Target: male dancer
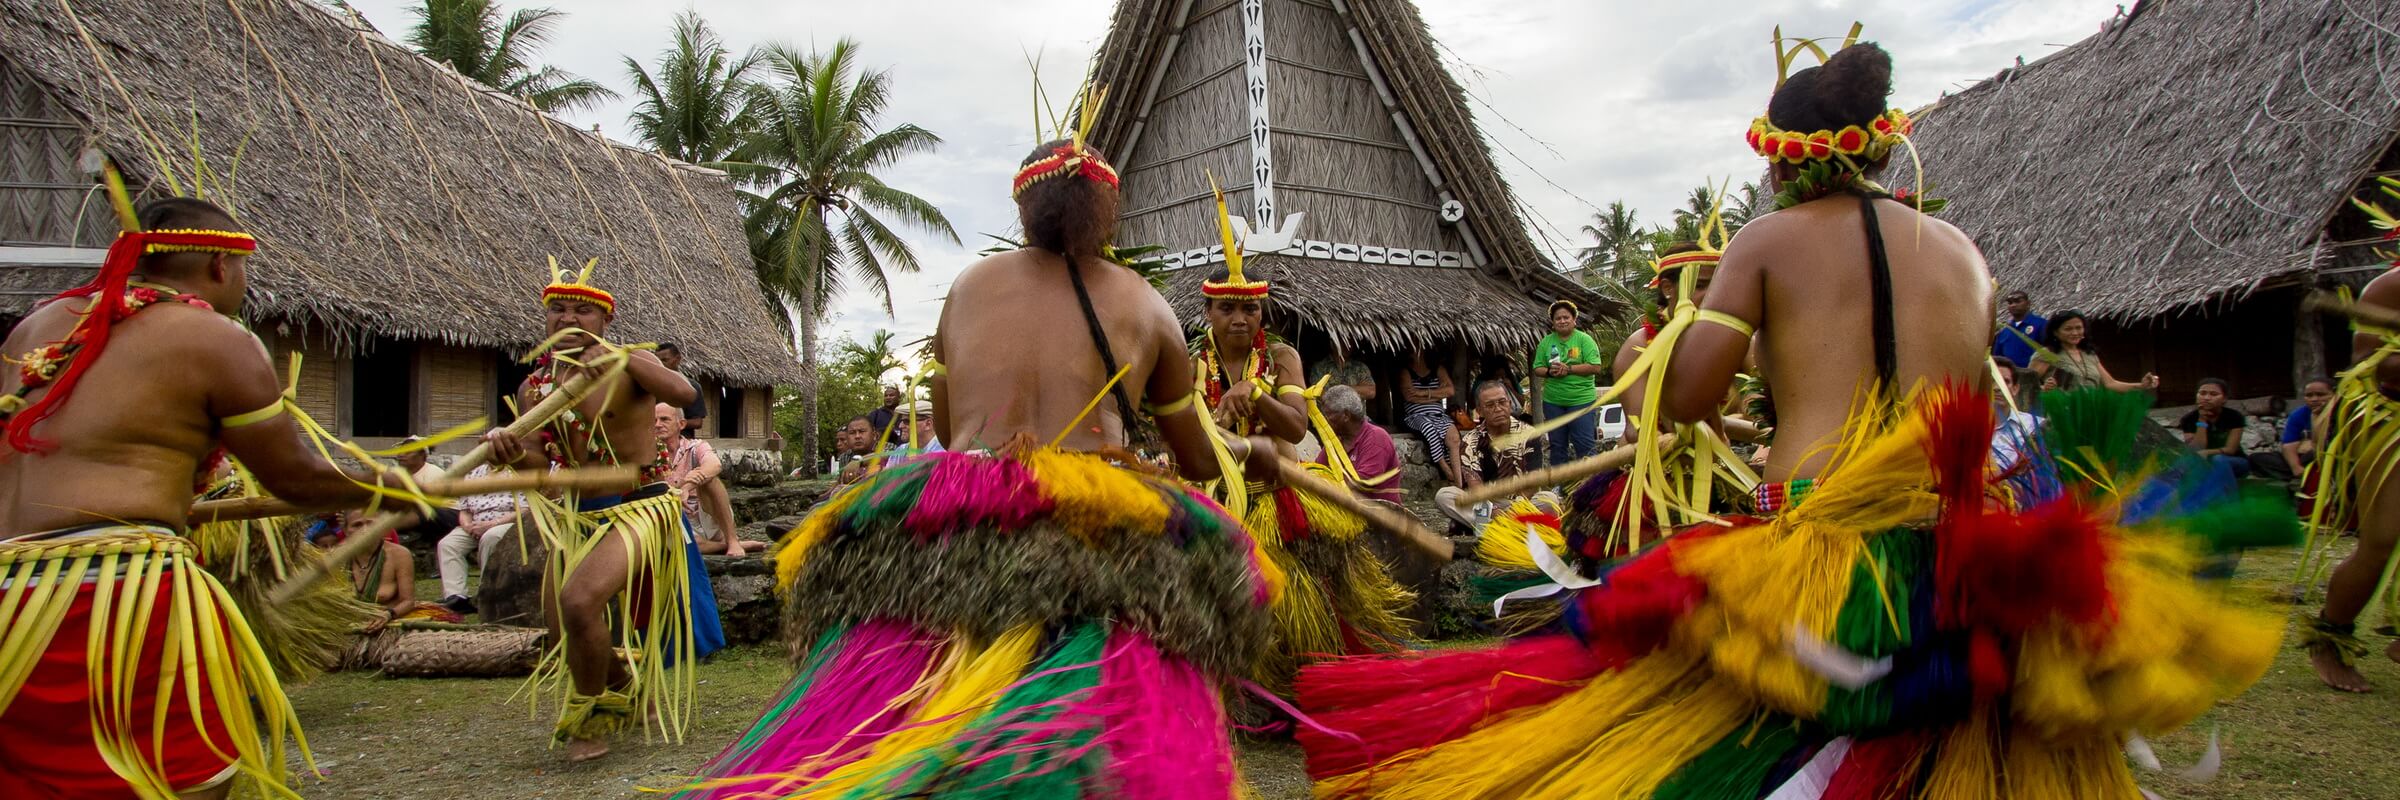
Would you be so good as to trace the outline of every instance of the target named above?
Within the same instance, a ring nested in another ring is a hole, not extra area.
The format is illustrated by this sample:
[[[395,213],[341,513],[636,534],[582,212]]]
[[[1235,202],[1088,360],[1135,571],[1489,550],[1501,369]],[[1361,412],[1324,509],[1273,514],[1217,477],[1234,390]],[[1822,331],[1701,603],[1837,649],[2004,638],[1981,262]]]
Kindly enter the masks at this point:
[[[1263,438],[1235,439],[1217,447],[1192,400],[1192,378],[1176,318],[1141,276],[1105,259],[1118,203],[1116,174],[1095,150],[1070,139],[1043,144],[1020,167],[1014,191],[1029,246],[971,264],[952,285],[932,348],[941,361],[931,385],[938,438],[953,447],[886,467],[830,500],[786,538],[776,557],[799,674],[771,711],[705,769],[693,795],[732,797],[1231,797],[1237,785],[1218,683],[1251,672],[1263,634],[1275,576],[1256,572],[1254,549],[1238,522],[1182,485],[1153,475],[1125,448],[1136,405],[1149,409],[1184,478],[1207,481],[1274,452]],[[1050,336],[1025,336],[1029,320],[1081,319],[1085,325]]]
[[[569,519],[534,518],[552,544],[544,597],[557,649],[536,674],[537,683],[557,679],[560,659],[571,683],[553,739],[567,744],[569,761],[589,761],[607,754],[609,734],[648,721],[647,711],[657,711],[674,739],[690,700],[691,629],[687,564],[680,505],[663,477],[653,411],[656,404],[689,405],[697,394],[691,383],[649,352],[608,343],[602,338],[617,312],[614,295],[589,283],[590,264],[577,276],[561,271],[542,293],[547,331],[556,341],[516,392],[517,408],[527,410],[580,374],[603,379],[576,407],[539,432],[520,438],[498,428],[486,434],[496,461],[528,472],[563,466],[637,465],[643,468],[643,486],[621,495],[580,498]],[[612,648],[610,616],[613,604],[624,629],[618,641],[636,656],[630,667]],[[610,375],[605,364],[624,358],[624,370]],[[641,585],[646,597],[627,596],[627,587]]]
[[[254,239],[222,209],[205,201],[171,197],[142,207],[134,229],[118,236],[96,280],[37,307],[0,347],[20,367],[0,374],[8,450],[0,456],[0,572],[12,599],[0,608],[0,677],[0,797],[223,797],[235,773],[278,787],[284,779],[285,735],[297,726],[275,675],[261,668],[259,643],[241,630],[183,530],[198,478],[229,452],[278,498],[315,507],[367,502],[372,474],[346,474],[305,446],[264,346],[239,322]]]
[[[2356,621],[2389,568],[2400,533],[2400,441],[2400,332],[2361,324],[2353,335],[2353,353],[2359,354],[2359,362],[2340,377],[2336,399],[2316,427],[2321,443],[2318,460],[2310,467],[2317,496],[2310,520],[2313,527],[2337,529],[2354,520],[2358,533],[2358,547],[2332,572],[2324,608],[2303,634],[2314,670],[2327,685],[2345,692],[2366,692],[2372,689],[2351,661],[2367,649],[2355,636]],[[2358,299],[2362,304],[2400,311],[2400,267],[2370,280]],[[2386,647],[2386,656],[2400,662],[2400,640]]]

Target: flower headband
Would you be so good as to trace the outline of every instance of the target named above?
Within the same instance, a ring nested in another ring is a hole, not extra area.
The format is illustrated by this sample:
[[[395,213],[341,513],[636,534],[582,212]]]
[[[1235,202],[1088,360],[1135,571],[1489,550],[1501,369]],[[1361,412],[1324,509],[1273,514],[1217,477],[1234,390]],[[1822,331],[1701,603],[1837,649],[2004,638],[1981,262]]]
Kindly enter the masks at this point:
[[[553,299],[564,299],[591,303],[601,307],[605,312],[613,314],[615,309],[614,294],[587,283],[597,262],[597,258],[590,259],[578,274],[559,267],[556,258],[552,256],[550,264],[553,281],[543,289],[542,301],[545,305]]]
[[[1262,299],[1270,295],[1271,283],[1264,280],[1248,280],[1243,271],[1242,243],[1237,240],[1223,194],[1211,173],[1209,179],[1212,193],[1215,198],[1219,227],[1228,269],[1227,278],[1223,281],[1203,281],[1202,294],[1208,298]]]
[[[1913,124],[1905,112],[1891,108],[1865,125],[1849,125],[1837,130],[1789,131],[1777,126],[1763,113],[1751,123],[1745,139],[1755,153],[1774,162],[1795,164],[1839,158],[1856,165],[1881,160],[1911,132]],[[1787,46],[1778,26],[1773,41],[1778,67],[1777,89],[1788,79],[1791,65],[1802,52],[1814,53],[1821,64],[1829,60],[1829,54],[1813,40],[1800,39]],[[1855,44],[1864,26],[1855,22],[1836,52]]]
[[[1017,172],[1012,185],[1012,198],[1019,196],[1029,185],[1063,175],[1077,175],[1112,188],[1120,186],[1118,172],[1097,154],[1084,146],[1079,138],[1053,148],[1050,155],[1027,164]]]

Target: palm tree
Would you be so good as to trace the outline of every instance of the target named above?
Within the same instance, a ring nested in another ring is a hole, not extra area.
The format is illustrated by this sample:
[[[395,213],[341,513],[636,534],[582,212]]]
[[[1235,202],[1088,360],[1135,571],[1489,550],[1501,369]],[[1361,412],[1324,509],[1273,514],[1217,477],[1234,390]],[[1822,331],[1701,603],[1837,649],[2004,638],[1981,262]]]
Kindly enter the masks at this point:
[[[843,38],[829,52],[803,54],[787,46],[768,46],[763,59],[778,81],[750,84],[745,91],[757,125],[738,136],[727,165],[756,191],[745,191],[752,253],[763,290],[798,317],[804,370],[817,369],[817,321],[832,299],[854,283],[862,284],[891,310],[888,272],[914,273],[921,268],[916,254],[884,219],[960,242],[948,219],[927,200],[889,186],[875,174],[905,156],[933,150],[941,137],[910,123],[878,130],[875,123],[889,101],[891,81],[887,71],[861,71],[856,42]],[[804,452],[817,453],[817,398],[813,389],[805,391]]]
[[[629,119],[637,137],[658,153],[690,163],[706,165],[726,161],[742,132],[751,126],[746,87],[749,75],[762,59],[757,50],[735,56],[695,11],[685,10],[674,19],[674,45],[660,54],[655,75],[629,55],[622,62],[639,101]]]
[[[1592,223],[1582,226],[1581,232],[1593,240],[1593,244],[1581,251],[1581,263],[1587,282],[1604,275],[1612,280],[1621,282],[1630,268],[1642,259],[1643,233],[1635,212],[1620,201],[1614,201],[1605,212],[1595,213]]]
[[[534,51],[547,42],[553,27],[566,14],[551,8],[523,8],[504,17],[495,0],[425,0],[414,10],[418,21],[409,31],[407,42],[423,55],[453,68],[463,76],[520,97],[540,110],[559,112],[578,110],[618,96],[597,82],[575,76],[552,66],[533,66]]]

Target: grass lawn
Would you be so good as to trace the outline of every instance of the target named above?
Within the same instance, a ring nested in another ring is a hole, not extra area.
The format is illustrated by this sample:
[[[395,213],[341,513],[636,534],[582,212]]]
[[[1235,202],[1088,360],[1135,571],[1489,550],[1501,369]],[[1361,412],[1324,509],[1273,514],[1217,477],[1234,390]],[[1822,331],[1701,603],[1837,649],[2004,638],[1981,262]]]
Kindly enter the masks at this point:
[[[781,648],[740,648],[702,665],[698,715],[684,743],[643,742],[638,735],[620,740],[611,756],[593,764],[571,765],[547,743],[553,705],[537,716],[522,698],[511,701],[522,679],[388,679],[369,674],[335,674],[293,691],[293,699],[325,778],[296,786],[307,798],[400,799],[634,797],[642,787],[669,787],[742,731],[787,679]],[[2154,743],[2171,768],[2196,761],[2213,728],[2224,742],[2226,765],[2216,781],[2192,786],[2166,776],[2142,776],[2144,785],[2164,798],[2332,800],[2400,797],[2400,759],[2393,759],[2393,724],[2400,721],[2400,666],[2376,656],[2363,667],[2380,692],[2354,696],[2323,689],[2288,635],[2274,667],[2258,685],[2189,728]],[[1266,800],[1295,800],[1308,796],[1298,750],[1285,742],[1244,740],[1244,773]],[[2244,559],[2235,591],[2258,597],[2289,580],[2295,559],[2291,553],[2251,554]],[[2382,623],[2371,615],[2362,629]]]

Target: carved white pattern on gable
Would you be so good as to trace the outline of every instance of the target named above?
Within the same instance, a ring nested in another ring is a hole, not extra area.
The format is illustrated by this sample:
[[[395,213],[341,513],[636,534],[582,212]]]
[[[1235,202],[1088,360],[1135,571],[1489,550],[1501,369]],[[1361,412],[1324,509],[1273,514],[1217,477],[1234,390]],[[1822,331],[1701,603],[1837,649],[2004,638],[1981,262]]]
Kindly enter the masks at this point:
[[[1268,95],[1267,64],[1264,25],[1264,0],[1242,0],[1241,12],[1244,29],[1244,50],[1247,100],[1249,115],[1249,144],[1252,158],[1253,206],[1252,218],[1260,229],[1272,228],[1275,218],[1273,183],[1273,165],[1269,143],[1271,130]]]

